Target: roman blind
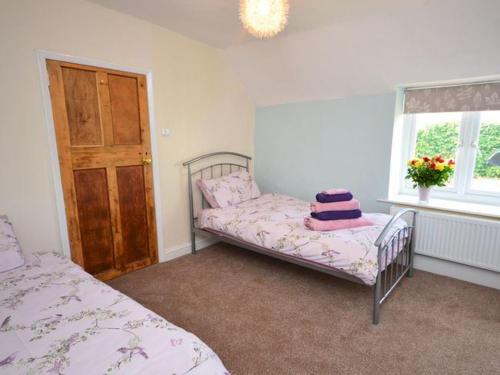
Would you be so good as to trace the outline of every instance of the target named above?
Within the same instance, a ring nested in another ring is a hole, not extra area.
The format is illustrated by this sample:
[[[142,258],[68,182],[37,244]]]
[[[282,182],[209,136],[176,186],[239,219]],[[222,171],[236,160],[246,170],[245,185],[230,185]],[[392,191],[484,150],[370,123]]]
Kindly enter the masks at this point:
[[[480,111],[493,110],[500,110],[500,82],[487,82],[483,83],[477,83],[449,86],[418,88],[405,88],[404,113],[421,113],[444,112]]]

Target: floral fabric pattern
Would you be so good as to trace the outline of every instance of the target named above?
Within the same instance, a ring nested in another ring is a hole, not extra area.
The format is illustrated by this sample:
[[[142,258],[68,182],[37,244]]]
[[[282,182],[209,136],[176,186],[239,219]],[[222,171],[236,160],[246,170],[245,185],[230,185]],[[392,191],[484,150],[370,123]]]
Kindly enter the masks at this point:
[[[201,179],[197,182],[199,187],[212,208],[221,208],[231,206],[260,196],[260,192],[256,183],[251,175],[246,170],[241,170],[218,178],[208,179]]]
[[[0,215],[0,273],[22,266],[24,263],[24,257],[10,221],[6,215]]]
[[[95,279],[69,260],[55,253],[42,252],[35,254],[24,266],[0,275],[0,374],[136,374],[228,374],[217,355],[197,337],[170,323],[124,295]]]
[[[475,84],[419,89],[406,89],[405,94],[404,113],[419,113],[442,112],[471,111],[500,110],[500,83],[484,83],[482,84]]]
[[[227,234],[249,243],[309,261],[322,264],[343,271],[360,279],[367,285],[375,285],[378,269],[378,250],[373,244],[392,216],[384,214],[363,214],[375,224],[370,226],[325,232],[311,231],[304,226],[304,217],[309,216],[310,207],[308,203],[288,196],[275,194],[264,194],[259,198],[244,202],[238,205],[225,208],[203,210],[199,218],[199,226]],[[396,224],[392,233],[406,225],[404,221],[400,220]],[[384,257],[381,262],[386,262]]]

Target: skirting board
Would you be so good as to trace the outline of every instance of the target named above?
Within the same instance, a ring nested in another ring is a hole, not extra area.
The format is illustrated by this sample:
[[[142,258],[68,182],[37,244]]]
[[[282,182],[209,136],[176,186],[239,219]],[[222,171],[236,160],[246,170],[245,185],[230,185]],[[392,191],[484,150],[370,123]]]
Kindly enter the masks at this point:
[[[498,289],[500,290],[500,273],[482,269],[444,260],[426,256],[416,253],[414,261],[414,268],[436,274],[458,279],[472,283]]]
[[[186,255],[191,253],[191,243],[186,243],[186,244],[166,249],[160,254],[159,261],[162,262],[166,262],[174,259],[178,257]],[[196,243],[196,249],[201,250],[214,244],[220,241],[215,238],[197,238]]]

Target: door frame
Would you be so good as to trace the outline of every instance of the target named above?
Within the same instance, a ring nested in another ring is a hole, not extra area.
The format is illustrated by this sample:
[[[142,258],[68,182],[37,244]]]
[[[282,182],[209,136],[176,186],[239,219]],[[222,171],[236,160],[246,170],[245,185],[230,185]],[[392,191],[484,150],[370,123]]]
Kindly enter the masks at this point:
[[[51,170],[58,221],[60,241],[63,254],[71,259],[71,251],[68,232],[67,221],[58,153],[49,86],[49,78],[46,66],[46,60],[55,60],[116,70],[133,73],[146,75],[150,136],[151,152],[153,161],[152,166],[154,192],[155,214],[157,231],[157,244],[158,258],[159,262],[164,261],[163,235],[160,186],[160,173],[157,146],[157,130],[155,118],[153,90],[153,77],[151,69],[126,66],[95,59],[86,58],[42,50],[36,50],[36,55],[39,72],[43,105],[50,155]]]

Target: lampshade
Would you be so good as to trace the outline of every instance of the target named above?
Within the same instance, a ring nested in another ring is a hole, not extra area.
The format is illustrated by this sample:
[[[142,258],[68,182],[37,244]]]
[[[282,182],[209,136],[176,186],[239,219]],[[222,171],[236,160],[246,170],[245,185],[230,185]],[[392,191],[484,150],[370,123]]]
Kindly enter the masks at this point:
[[[289,5],[288,0],[240,0],[240,20],[249,33],[256,37],[261,39],[273,37],[284,29],[287,24]]]

